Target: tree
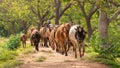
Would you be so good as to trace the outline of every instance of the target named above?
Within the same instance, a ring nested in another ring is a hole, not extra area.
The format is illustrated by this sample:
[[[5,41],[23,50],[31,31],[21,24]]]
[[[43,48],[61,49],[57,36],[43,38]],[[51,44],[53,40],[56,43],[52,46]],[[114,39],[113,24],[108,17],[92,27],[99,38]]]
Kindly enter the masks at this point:
[[[62,10],[61,1],[62,0],[54,0],[55,12],[55,24],[59,24],[59,20],[60,18],[68,8],[72,7],[70,6],[75,2],[71,1],[68,1],[68,2]]]
[[[120,3],[118,2],[116,2],[112,0],[107,0],[103,1],[99,1],[100,3],[99,15],[98,24],[98,30],[100,34],[100,38],[103,42],[102,43],[103,46],[109,47],[108,44],[109,43],[108,40],[109,39],[108,36],[108,28],[110,23],[112,23],[116,18],[117,20],[117,18],[120,13]],[[113,9],[115,10],[111,10],[113,14],[113,15],[110,14],[110,10],[108,9]],[[118,1],[120,0],[116,0]]]
[[[92,35],[93,31],[95,30],[92,28],[92,26],[91,26],[91,21],[90,21],[94,13],[97,11],[98,8],[99,8],[99,5],[97,5],[97,2],[94,0],[91,1],[90,0],[87,1],[85,0],[84,1],[81,1],[81,0],[77,0],[77,2],[80,9],[80,8],[83,14],[86,22],[86,25],[87,25],[87,32],[88,32],[88,42],[90,40],[91,35]],[[89,9],[86,9],[85,6],[87,5],[87,8],[89,7]],[[90,6],[90,7],[89,6]],[[87,11],[86,10],[87,10]]]
[[[17,1],[11,0],[7,1],[5,0],[3,1],[2,2],[0,6],[2,8],[1,11],[2,9],[1,13],[1,17],[3,18],[0,18],[5,27],[5,29],[7,29],[10,35],[11,34],[15,34],[21,31],[20,29],[25,27],[21,27],[23,19],[25,22],[26,20],[25,24],[30,25],[31,19],[29,19],[30,12],[28,8],[28,2],[24,0]],[[21,29],[26,31],[24,32],[27,33],[27,29]]]
[[[30,9],[32,12],[36,16],[36,19],[37,21],[36,21],[38,26],[38,29],[40,29],[40,27],[43,25],[44,21],[45,21],[48,19],[52,16],[52,12],[51,11],[52,11],[52,4],[53,4],[52,1],[49,0],[49,1],[48,0],[36,0],[36,1],[31,1],[30,3],[32,4],[29,5],[30,6]],[[51,14],[50,14],[51,13]]]

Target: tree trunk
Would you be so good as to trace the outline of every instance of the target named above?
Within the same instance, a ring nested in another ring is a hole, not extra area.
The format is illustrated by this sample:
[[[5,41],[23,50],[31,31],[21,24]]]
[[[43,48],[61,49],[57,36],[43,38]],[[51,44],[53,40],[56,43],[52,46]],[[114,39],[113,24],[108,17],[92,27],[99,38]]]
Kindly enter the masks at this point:
[[[61,1],[62,0],[54,0],[55,8],[55,24],[59,24],[59,20],[66,10],[71,7],[72,3],[70,3],[70,2],[66,4],[66,5],[62,10]]]
[[[44,21],[43,20],[39,20],[38,23],[38,31],[40,29],[43,24]]]
[[[90,39],[93,32],[90,21],[90,18],[86,18],[87,29],[88,35],[88,40],[90,43]]]
[[[106,46],[104,47],[108,47],[108,27],[109,25],[107,16],[104,11],[103,9],[102,11],[102,7],[99,11],[99,15],[98,26],[98,30],[100,34],[100,39],[103,40],[101,44],[104,45]]]
[[[18,33],[17,32],[17,29],[15,25],[15,22],[10,22],[12,23],[13,33],[14,34]]]
[[[55,14],[55,24],[58,25],[59,24],[59,20],[60,10],[60,4],[61,4],[59,0],[55,0],[54,3],[55,1],[55,9],[56,7]]]
[[[58,25],[59,25],[59,17],[56,17],[55,20],[55,24]]]
[[[23,20],[22,23],[23,29],[23,33],[26,34],[27,34],[27,27],[26,29],[27,25],[27,22]]]

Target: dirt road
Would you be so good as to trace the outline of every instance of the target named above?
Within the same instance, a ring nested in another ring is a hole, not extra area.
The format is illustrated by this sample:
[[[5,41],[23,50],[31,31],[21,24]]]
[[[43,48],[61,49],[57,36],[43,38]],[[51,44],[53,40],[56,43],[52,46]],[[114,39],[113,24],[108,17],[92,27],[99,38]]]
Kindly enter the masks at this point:
[[[87,60],[83,60],[79,58],[75,59],[74,57],[74,53],[71,51],[72,52],[68,52],[68,56],[61,55],[60,53],[57,53],[50,48],[42,48],[44,47],[40,48],[40,51],[35,53],[32,53],[20,56],[20,58],[18,58],[19,60],[24,62],[24,64],[20,66],[14,67],[17,68],[109,68],[109,67],[103,64],[98,63],[94,62],[91,62]],[[86,56],[87,55],[83,56],[86,57]]]

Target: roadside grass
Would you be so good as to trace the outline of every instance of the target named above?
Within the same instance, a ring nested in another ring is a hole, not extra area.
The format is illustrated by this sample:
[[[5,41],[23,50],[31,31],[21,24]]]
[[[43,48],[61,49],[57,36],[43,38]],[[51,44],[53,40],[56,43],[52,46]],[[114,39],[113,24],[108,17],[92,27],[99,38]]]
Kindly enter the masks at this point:
[[[2,62],[2,65],[1,63],[0,68],[14,68],[16,66],[22,65],[24,63],[22,61],[14,60],[10,60],[6,62]]]
[[[107,59],[100,57],[98,57],[98,53],[94,52],[92,47],[88,46],[90,47],[86,47],[86,53],[88,54],[88,58],[84,58],[92,62],[96,62],[104,64],[110,66],[112,68],[120,68],[120,58],[117,58],[118,61],[117,62]]]
[[[32,47],[31,46],[27,44],[25,49],[24,47],[23,49],[22,44],[18,50],[17,48],[17,52],[23,54],[24,54],[36,53],[36,51],[32,49],[34,48]]]
[[[15,68],[13,67],[18,66],[24,63],[22,62],[24,61],[21,61],[17,60],[17,57],[22,54],[24,54],[35,53],[31,46],[28,44],[27,43],[26,48],[23,48],[22,45],[16,50],[11,50],[7,49],[6,44],[9,39],[10,38],[0,38],[1,42],[0,40],[0,68]]]
[[[6,44],[6,43],[9,39],[2,37],[0,37],[0,45]]]
[[[47,59],[46,58],[45,56],[41,56],[35,61],[38,62],[42,62]]]

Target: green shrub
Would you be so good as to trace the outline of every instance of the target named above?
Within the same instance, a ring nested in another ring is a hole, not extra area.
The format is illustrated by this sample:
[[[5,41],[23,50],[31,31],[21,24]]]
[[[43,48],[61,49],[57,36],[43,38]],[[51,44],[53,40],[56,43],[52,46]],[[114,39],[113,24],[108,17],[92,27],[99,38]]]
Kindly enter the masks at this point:
[[[20,35],[16,34],[18,35],[12,35],[8,41],[7,43],[7,47],[12,50],[15,50],[16,49],[21,45],[20,40]]]
[[[109,37],[108,41],[109,43],[109,47],[105,47],[105,45],[104,45],[106,40],[104,39],[100,40],[99,34],[98,31],[95,31],[92,37],[91,38],[90,42],[95,52],[99,53],[99,57],[101,57],[107,59],[116,61],[116,58],[120,56],[120,46],[119,48],[120,40],[120,30],[118,30],[115,26],[114,28],[112,27],[110,28],[109,29]]]
[[[120,29],[119,29],[114,26],[114,29],[113,27],[109,28],[109,37],[108,41],[109,43],[109,47],[108,48],[104,47],[106,46],[104,45],[106,40],[105,39],[101,40],[100,39],[98,31],[95,31],[92,37],[91,38],[90,42],[93,49],[97,54],[98,52],[98,55],[96,57],[96,61],[109,65],[113,68],[120,68],[120,66],[119,62],[120,62],[117,58],[120,58],[120,45],[119,47],[120,43]]]
[[[15,66],[18,66],[23,64],[23,61],[15,60],[11,60],[13,61],[4,62],[6,63],[2,62],[4,64],[0,65],[0,68],[15,68]]]

